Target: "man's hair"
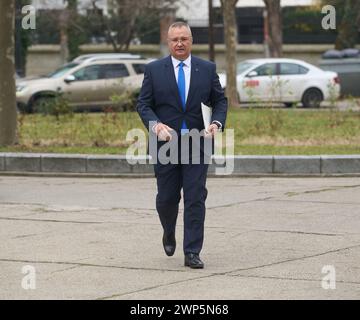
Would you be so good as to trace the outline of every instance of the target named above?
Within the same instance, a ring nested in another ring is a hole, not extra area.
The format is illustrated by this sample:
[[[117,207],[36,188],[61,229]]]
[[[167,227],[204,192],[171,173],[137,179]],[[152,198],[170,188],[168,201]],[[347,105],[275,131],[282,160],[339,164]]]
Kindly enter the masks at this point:
[[[170,32],[170,29],[174,28],[178,28],[185,27],[189,30],[191,36],[192,36],[192,32],[190,27],[186,22],[180,21],[178,21],[170,25],[169,30]]]

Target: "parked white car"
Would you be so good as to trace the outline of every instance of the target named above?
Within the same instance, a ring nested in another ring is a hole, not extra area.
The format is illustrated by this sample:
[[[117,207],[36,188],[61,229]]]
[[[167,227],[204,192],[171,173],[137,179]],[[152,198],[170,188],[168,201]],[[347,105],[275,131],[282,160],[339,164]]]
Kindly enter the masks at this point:
[[[269,58],[267,59],[253,59],[240,62],[237,66],[237,90],[241,102],[282,102],[288,107],[301,102],[304,107],[314,108],[319,107],[322,101],[327,100],[334,100],[340,97],[340,81],[337,73],[330,71],[325,71],[315,66],[301,60],[278,58]],[[222,87],[226,89],[226,74],[220,73],[219,76]]]

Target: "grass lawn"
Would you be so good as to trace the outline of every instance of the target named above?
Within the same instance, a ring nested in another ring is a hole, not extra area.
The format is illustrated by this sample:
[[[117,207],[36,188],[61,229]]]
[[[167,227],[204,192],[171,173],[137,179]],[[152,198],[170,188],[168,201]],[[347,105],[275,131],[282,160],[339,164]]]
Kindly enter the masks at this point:
[[[235,154],[258,155],[282,155],[303,154],[307,155],[324,154],[360,154],[360,112],[348,111],[288,109],[230,109],[228,115],[227,128],[233,128],[235,136]],[[0,152],[47,152],[105,154],[124,154],[131,142],[126,141],[126,135],[129,130],[136,128],[145,130],[137,113],[132,112],[114,113],[81,113],[61,116],[58,120],[54,116],[34,115],[19,115],[18,121],[19,143],[11,147],[0,147]]]

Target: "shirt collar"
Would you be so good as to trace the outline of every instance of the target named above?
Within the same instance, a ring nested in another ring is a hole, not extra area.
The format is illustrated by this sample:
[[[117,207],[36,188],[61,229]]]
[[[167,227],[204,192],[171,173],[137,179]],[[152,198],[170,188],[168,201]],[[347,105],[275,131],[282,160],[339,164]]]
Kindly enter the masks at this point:
[[[174,68],[178,67],[178,66],[181,61],[177,59],[172,56],[171,57]],[[185,60],[181,62],[183,62],[185,66],[190,67],[191,65],[191,55],[189,55],[189,57]]]

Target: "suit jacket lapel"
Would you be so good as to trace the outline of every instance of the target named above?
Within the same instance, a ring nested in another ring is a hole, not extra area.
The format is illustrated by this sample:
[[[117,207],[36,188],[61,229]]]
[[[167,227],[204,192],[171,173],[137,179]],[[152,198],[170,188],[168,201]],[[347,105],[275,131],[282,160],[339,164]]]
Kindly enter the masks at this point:
[[[198,84],[200,80],[200,73],[198,63],[194,57],[192,57],[191,60],[191,69],[190,84],[189,91],[186,103],[186,110],[189,106],[192,98],[193,97],[196,90],[195,90],[198,86]]]
[[[176,98],[178,107],[181,111],[183,111],[182,106],[182,104],[177,84],[173,66],[171,58],[171,56],[170,55],[166,61],[165,66],[166,81],[169,83],[170,89]]]

